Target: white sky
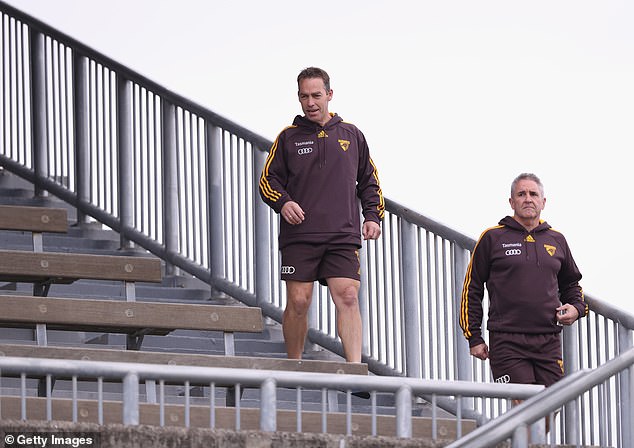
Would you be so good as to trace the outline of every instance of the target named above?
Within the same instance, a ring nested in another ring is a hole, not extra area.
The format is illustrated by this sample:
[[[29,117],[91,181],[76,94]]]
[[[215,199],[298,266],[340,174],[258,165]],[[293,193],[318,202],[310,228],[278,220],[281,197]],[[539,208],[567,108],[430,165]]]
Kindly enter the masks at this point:
[[[566,236],[585,279],[581,282],[586,292],[634,313],[634,293],[627,282],[634,264],[628,250],[633,213],[628,191],[632,192],[630,155],[634,144],[634,3],[628,0],[444,1],[367,0],[306,2],[288,1],[130,0],[4,0],[180,94],[272,140],[301,111],[296,96],[296,75],[304,66],[317,65],[330,72],[334,94],[330,109],[360,127],[367,137],[387,197],[475,238],[511,211],[508,202],[510,182],[519,172],[535,171],[545,184],[547,205],[542,217]],[[617,228],[615,221],[625,222],[625,229]]]

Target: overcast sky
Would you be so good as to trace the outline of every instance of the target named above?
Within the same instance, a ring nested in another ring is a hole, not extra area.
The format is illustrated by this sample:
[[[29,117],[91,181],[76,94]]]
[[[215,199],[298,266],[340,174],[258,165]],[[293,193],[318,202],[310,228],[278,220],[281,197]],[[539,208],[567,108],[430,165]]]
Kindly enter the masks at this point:
[[[338,2],[165,0],[7,0],[15,6],[182,95],[272,140],[301,111],[296,95],[296,75],[304,66],[317,65],[330,72],[334,94],[330,109],[365,132],[387,197],[475,238],[512,211],[508,204],[510,182],[519,172],[534,171],[545,183],[547,203],[542,217],[566,236],[583,275],[582,285],[588,293],[634,313],[634,294],[628,282],[634,264],[629,253],[632,217],[632,149],[634,145],[634,4],[631,0],[463,1],[342,0]]]

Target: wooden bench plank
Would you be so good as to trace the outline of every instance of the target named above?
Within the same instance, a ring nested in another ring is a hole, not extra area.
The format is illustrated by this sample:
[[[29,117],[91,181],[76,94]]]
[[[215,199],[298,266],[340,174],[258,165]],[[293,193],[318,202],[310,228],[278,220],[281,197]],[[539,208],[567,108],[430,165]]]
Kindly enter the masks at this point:
[[[86,360],[110,362],[126,362],[171,365],[254,369],[263,370],[276,370],[327,373],[368,375],[368,369],[367,364],[320,360],[295,360],[283,358],[275,358],[244,356],[227,356],[141,351],[130,351],[111,349],[97,349],[81,347],[47,347],[17,344],[0,344],[0,356],[25,357],[55,359]]]
[[[210,406],[190,405],[188,409],[189,413],[189,428],[210,428]],[[78,400],[77,413],[78,422],[98,423],[98,400]],[[53,398],[51,402],[53,421],[72,421],[73,411],[71,399]],[[216,406],[215,411],[215,428],[236,430],[236,409]],[[160,426],[160,409],[159,404],[141,403],[139,409],[140,425]],[[165,406],[165,426],[176,427],[185,427],[185,405],[169,404]],[[121,424],[123,420],[122,403],[117,401],[103,401],[103,424]],[[46,420],[46,398],[26,397],[27,420]],[[372,435],[372,418],[370,414],[352,413],[352,435]],[[21,420],[21,404],[20,397],[4,396],[2,400],[2,418]],[[242,407],[240,411],[240,430],[259,430],[259,409]],[[437,435],[440,440],[457,440],[457,425],[455,419],[437,418]],[[322,433],[322,414],[318,412],[302,411],[302,432]],[[412,438],[429,438],[432,434],[432,419],[425,417],[412,417]],[[292,410],[277,410],[277,431],[296,432],[296,412]],[[396,437],[396,420],[394,416],[376,415],[377,436]],[[331,412],[327,414],[327,432],[331,434],[347,434],[345,413]],[[463,420],[461,424],[461,434],[467,434],[476,428],[475,421]]]
[[[54,283],[71,283],[76,280],[83,279],[158,282],[162,281],[161,262],[158,258],[151,257],[119,256],[48,252],[39,252],[4,250],[0,250],[0,280],[15,282],[41,282],[50,281]]]
[[[46,324],[48,329],[127,333],[131,334],[146,329],[151,329],[143,334],[166,334],[176,329],[234,332],[260,332],[264,329],[260,308],[231,306],[141,302],[133,302],[110,300],[76,299],[30,296],[0,295],[0,325],[11,327],[34,328],[36,324]]]
[[[7,230],[13,230],[37,232],[64,233],[68,232],[68,223],[67,210],[62,208],[39,207],[23,206],[0,205],[0,229]]]

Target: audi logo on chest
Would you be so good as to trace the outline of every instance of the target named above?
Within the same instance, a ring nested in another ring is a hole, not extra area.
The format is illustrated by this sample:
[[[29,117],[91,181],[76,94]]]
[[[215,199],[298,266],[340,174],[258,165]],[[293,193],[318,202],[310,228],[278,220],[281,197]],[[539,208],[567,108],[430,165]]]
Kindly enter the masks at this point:
[[[509,249],[504,253],[508,256],[519,255],[522,253],[521,250],[522,249]]]
[[[299,155],[303,155],[311,153],[313,150],[313,148],[311,147],[307,147],[303,148],[299,148],[297,151],[297,152]]]

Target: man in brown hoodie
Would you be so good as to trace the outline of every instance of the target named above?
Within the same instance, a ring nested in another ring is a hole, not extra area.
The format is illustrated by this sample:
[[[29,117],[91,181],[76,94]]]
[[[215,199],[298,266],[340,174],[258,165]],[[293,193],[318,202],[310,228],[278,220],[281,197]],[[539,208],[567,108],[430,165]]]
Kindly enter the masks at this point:
[[[307,332],[307,316],[312,297],[314,280],[327,285],[337,311],[337,329],[343,345],[346,361],[361,362],[362,330],[358,299],[360,272],[358,250],[361,246],[361,235],[365,239],[377,239],[381,233],[380,225],[384,212],[384,202],[376,169],[370,157],[367,142],[359,129],[327,110],[333,95],[328,74],[320,68],[309,67],[298,75],[298,96],[304,115],[295,117],[293,124],[282,131],[273,144],[261,175],[259,187],[262,199],[281,216],[279,242],[282,258],[281,278],[286,282],[287,302],[283,317],[283,328],[288,358],[301,359]],[[358,203],[360,199],[364,220],[361,225]]]

